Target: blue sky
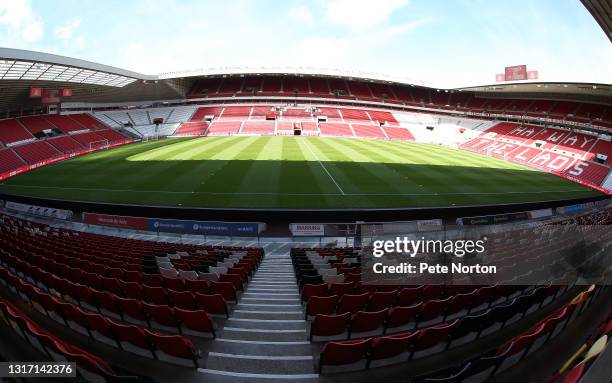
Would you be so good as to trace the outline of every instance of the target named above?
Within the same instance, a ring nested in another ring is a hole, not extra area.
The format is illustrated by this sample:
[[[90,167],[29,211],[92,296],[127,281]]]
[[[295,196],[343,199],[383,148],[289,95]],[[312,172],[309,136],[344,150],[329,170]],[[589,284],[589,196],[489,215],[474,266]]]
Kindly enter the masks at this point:
[[[225,66],[258,67],[277,67],[281,66],[331,68],[382,73],[443,87],[491,83],[506,65],[528,64],[528,69],[538,70],[542,81],[577,81],[612,83],[612,45],[598,25],[578,0],[231,0],[203,1],[109,0],[0,0],[0,46],[42,51],[80,58],[149,74],[172,71]]]

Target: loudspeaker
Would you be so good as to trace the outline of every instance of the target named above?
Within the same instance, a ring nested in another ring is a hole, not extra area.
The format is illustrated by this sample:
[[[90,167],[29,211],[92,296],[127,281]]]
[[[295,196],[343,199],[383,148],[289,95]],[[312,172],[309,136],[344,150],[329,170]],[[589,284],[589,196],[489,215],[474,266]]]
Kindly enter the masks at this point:
[[[163,124],[164,121],[163,118],[154,118],[153,120],[153,124],[154,124],[158,125]]]

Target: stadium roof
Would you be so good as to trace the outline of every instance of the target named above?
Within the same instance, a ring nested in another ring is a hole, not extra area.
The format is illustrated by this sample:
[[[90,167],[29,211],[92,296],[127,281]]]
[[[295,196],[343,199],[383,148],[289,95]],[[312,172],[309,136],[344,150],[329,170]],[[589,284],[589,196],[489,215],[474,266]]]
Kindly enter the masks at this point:
[[[185,99],[187,93],[197,78],[210,77],[234,77],[266,75],[343,78],[349,80],[402,84],[410,86],[422,86],[447,91],[471,91],[495,97],[538,98],[565,99],[610,104],[612,99],[612,85],[607,84],[521,81],[510,83],[499,83],[450,89],[439,88],[418,79],[393,77],[378,73],[347,71],[335,68],[291,67],[224,67],[165,73],[158,75],[148,75],[93,62],[52,54],[16,49],[0,48],[0,114],[17,113],[30,109],[41,109],[40,100],[29,98],[29,87],[58,88],[71,87],[74,95],[67,101],[85,106],[89,105],[98,107],[119,103],[129,103],[142,104],[167,101],[176,102]]]
[[[127,85],[139,79],[149,79],[154,80],[158,76],[149,76],[126,70],[105,65],[48,53],[6,48],[0,48],[0,80],[29,80],[52,81],[120,87]]]
[[[611,42],[612,42],[612,3],[608,0],[581,0],[582,3],[595,19]]]

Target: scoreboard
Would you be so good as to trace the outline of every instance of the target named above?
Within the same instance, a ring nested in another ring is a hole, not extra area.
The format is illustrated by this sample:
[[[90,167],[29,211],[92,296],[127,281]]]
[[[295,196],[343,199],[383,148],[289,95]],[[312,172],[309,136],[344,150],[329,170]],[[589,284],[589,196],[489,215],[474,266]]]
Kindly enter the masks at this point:
[[[519,65],[515,66],[505,67],[505,81],[517,81],[526,80],[528,79],[527,72],[527,66],[525,65]]]
[[[505,67],[504,73],[499,73],[495,75],[496,82],[516,81],[533,80],[537,80],[539,77],[539,72],[536,70],[527,70],[527,65],[518,65],[514,66]]]

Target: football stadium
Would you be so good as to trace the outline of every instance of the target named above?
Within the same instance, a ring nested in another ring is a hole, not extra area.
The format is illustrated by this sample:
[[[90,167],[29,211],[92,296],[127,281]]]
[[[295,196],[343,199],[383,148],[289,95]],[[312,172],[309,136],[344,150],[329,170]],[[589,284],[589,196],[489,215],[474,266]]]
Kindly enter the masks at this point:
[[[612,381],[612,229],[612,7],[606,0],[516,2],[368,0],[290,1],[245,0],[232,4],[210,1],[136,1],[122,4],[22,1],[0,3],[0,212],[0,382],[315,382],[493,382],[602,383]]]

